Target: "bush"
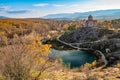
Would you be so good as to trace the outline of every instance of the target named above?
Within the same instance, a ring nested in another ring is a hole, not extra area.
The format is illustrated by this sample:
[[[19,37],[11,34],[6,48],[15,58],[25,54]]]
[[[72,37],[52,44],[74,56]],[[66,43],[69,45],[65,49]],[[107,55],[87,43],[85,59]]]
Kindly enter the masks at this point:
[[[29,49],[22,45],[16,45],[12,46],[8,46],[2,49],[1,50],[1,54],[0,58],[1,58],[0,62],[1,64],[0,68],[1,68],[2,75],[6,77],[6,80],[28,80],[29,77],[30,79],[30,70],[32,66],[30,65],[33,65],[32,56],[34,56],[34,54],[30,51],[29,50]]]
[[[51,66],[52,65],[48,65],[49,60],[48,59],[49,47],[50,49],[49,45],[42,45],[40,41],[36,39],[29,45],[24,44],[20,44],[8,45],[2,48],[0,48],[0,73],[4,78],[5,76],[5,80],[34,80],[32,79],[38,80],[41,75],[45,70]],[[38,73],[34,76],[31,75],[33,75],[33,71],[35,71]]]

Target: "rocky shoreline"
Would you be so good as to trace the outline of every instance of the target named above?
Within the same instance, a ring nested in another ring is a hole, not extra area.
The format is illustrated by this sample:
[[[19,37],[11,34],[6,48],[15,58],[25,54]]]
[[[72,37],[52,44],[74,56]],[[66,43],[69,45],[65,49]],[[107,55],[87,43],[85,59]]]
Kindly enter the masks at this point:
[[[106,58],[102,52],[98,50],[95,50],[95,51],[93,49],[87,48],[80,48],[73,45],[60,40],[60,38],[61,36],[57,38],[57,42],[58,41],[73,48],[79,50],[90,51],[94,51],[93,53],[98,59],[98,61],[96,65],[98,65],[96,66],[104,64],[104,66],[107,66],[108,64],[108,60],[107,62]],[[101,62],[101,60],[102,60],[102,61]]]
[[[98,50],[103,53],[104,56],[108,63],[107,65],[109,66],[110,65],[115,64],[119,62],[120,62],[120,40],[119,36],[115,36],[115,35],[119,35],[119,33],[114,33],[113,31],[107,30],[98,29],[91,27],[84,27],[76,30],[72,33],[65,35],[67,34],[62,35],[57,39],[58,41],[63,43],[64,44],[72,47],[77,49],[90,50]],[[103,62],[105,63],[105,59]]]

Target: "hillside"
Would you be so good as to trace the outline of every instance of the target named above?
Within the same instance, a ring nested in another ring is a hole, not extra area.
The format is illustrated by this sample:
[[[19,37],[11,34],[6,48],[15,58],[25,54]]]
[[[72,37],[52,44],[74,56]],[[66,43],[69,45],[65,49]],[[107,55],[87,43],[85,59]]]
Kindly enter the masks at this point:
[[[82,23],[85,23],[81,20],[76,21],[66,20],[54,20],[34,19],[0,19],[0,65],[0,80],[103,80],[101,79],[109,80],[113,79],[114,80],[119,80],[120,78],[120,62],[118,62],[114,65],[111,65],[115,67],[108,67],[108,66],[103,68],[102,66],[98,67],[96,61],[95,61],[91,64],[87,63],[80,67],[73,69],[66,68],[62,63],[61,60],[56,61],[52,61],[48,58],[51,48],[57,47],[61,49],[64,48],[63,43],[62,45],[55,41],[57,37],[65,32],[66,35],[70,35],[72,31],[73,31],[79,28],[82,28]],[[108,28],[107,24],[104,24],[105,22],[109,24],[110,22],[112,27],[113,24],[115,28],[119,26],[118,25],[114,25],[114,22],[117,22],[119,25],[118,20],[108,22],[104,21],[100,23],[99,21],[99,23],[104,30],[104,28]],[[110,36],[110,38],[120,37],[119,36],[119,34],[118,34]],[[45,39],[49,41],[48,44],[42,44],[42,43]],[[90,29],[86,31],[90,31],[89,34],[91,34],[91,30],[94,30],[90,28]],[[101,30],[101,35],[107,32],[107,31],[102,32]],[[89,37],[80,37],[86,39],[90,37],[88,34]],[[80,30],[81,34],[84,30]],[[68,36],[64,38],[67,40]],[[107,27],[102,27],[102,26],[106,26]],[[117,52],[114,53],[117,54]],[[69,24],[72,23],[71,25]],[[83,35],[85,34],[84,32]]]
[[[111,19],[120,18],[120,9],[112,9],[108,10],[99,10],[86,12],[82,12],[72,13],[67,13],[63,14],[65,13],[57,14],[50,14],[46,16],[42,17],[44,18],[49,19],[85,19],[87,16],[91,14],[92,16],[93,14],[95,18],[100,19]]]
[[[8,17],[2,16],[0,16],[0,18],[6,18]]]

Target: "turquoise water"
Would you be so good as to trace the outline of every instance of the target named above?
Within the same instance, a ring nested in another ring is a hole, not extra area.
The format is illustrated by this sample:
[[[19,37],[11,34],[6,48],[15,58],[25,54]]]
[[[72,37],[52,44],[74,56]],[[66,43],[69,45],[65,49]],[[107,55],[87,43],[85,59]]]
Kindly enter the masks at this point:
[[[84,64],[87,63],[92,63],[95,59],[96,61],[96,59],[95,55],[90,52],[83,51],[77,50],[71,50],[61,51],[53,49],[51,49],[51,54],[50,52],[49,58],[54,59],[60,59],[61,58],[63,62],[63,65],[64,63],[67,67],[69,63],[70,67],[70,68],[79,67]]]

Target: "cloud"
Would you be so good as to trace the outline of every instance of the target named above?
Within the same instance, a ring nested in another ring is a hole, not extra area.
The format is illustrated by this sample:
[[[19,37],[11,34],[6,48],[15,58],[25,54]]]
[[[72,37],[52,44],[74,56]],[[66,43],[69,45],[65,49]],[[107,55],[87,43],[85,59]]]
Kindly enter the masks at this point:
[[[54,7],[64,7],[66,5],[58,4],[53,4]]]
[[[0,4],[0,15],[10,16],[15,17],[35,17],[44,16],[50,14],[64,13],[68,13],[81,12],[92,11],[97,10],[112,9],[120,9],[120,0],[89,0],[89,2],[83,2],[83,3],[78,1],[77,3],[77,1],[73,3],[62,3],[64,4],[60,3],[55,3],[51,4],[49,3],[43,3],[33,4],[32,7],[33,8],[29,7],[27,8],[29,9],[31,9],[29,8],[36,10],[31,12],[31,10],[15,10],[16,8],[14,5],[10,7],[12,7],[12,9],[6,6],[1,6]],[[43,9],[39,7],[44,7]],[[23,7],[18,8],[20,9],[20,8],[22,9]],[[13,8],[15,7],[15,9]],[[6,11],[3,11],[4,10]]]
[[[0,11],[5,11],[11,8],[8,6],[0,6]]]
[[[5,12],[8,12],[6,13],[13,14],[22,14],[32,12],[29,10],[9,10]]]
[[[40,3],[38,4],[33,4],[33,6],[38,7],[42,7],[50,5],[46,3]]]
[[[80,4],[73,4],[68,7],[80,7]]]
[[[93,0],[93,1],[85,3],[78,3],[72,4],[68,6],[68,4],[65,8],[64,6],[64,9],[60,8],[62,9],[58,11],[62,11],[58,13],[67,13],[80,12],[85,12],[89,11],[100,10],[113,9],[120,9],[120,0],[114,0],[114,3],[113,0]]]

